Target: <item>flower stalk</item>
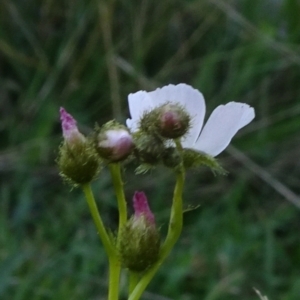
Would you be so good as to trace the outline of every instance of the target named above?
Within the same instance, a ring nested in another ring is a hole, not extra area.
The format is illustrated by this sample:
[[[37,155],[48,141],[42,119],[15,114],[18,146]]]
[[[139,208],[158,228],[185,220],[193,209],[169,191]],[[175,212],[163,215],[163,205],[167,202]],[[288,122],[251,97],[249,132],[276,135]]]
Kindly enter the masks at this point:
[[[118,300],[119,298],[119,285],[121,269],[121,265],[118,257],[116,256],[111,256],[109,259],[109,285],[108,300]]]
[[[131,271],[129,271],[129,289],[128,294],[130,295],[132,293],[139,281],[140,277],[138,273]]]
[[[108,300],[117,300],[119,296],[119,282],[120,272],[121,268],[116,249],[109,236],[104,226],[103,222],[96,204],[95,200],[90,184],[86,184],[82,186],[89,208],[100,238],[103,244],[106,253],[108,257],[109,265],[109,285]]]
[[[119,226],[118,233],[120,233],[121,228],[126,224],[127,218],[127,206],[124,193],[123,184],[121,173],[121,167],[120,163],[111,163],[110,165],[109,163],[109,168],[113,184],[117,199],[118,204],[119,216]]]
[[[168,256],[178,239],[180,235],[182,230],[183,220],[183,210],[182,197],[185,179],[185,171],[181,163],[180,169],[176,175],[176,183],[173,196],[173,200],[168,230],[167,236],[161,248],[159,260],[144,274],[135,288],[128,299],[129,300],[139,300],[142,294],[164,261]],[[179,141],[176,141],[176,145],[179,151],[181,150],[181,145]]]
[[[105,228],[101,217],[97,206],[95,200],[90,184],[83,184],[82,187],[84,193],[93,219],[98,232],[100,238],[103,244],[105,250],[109,258],[117,255],[116,252],[115,248]]]

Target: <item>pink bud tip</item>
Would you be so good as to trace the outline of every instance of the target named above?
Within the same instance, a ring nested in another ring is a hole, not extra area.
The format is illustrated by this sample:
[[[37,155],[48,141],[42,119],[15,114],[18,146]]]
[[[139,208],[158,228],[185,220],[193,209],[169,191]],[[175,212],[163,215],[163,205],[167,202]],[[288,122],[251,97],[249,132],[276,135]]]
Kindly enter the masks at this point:
[[[135,213],[135,217],[139,218],[137,217],[144,216],[147,220],[148,222],[153,224],[155,223],[155,219],[153,214],[150,209],[148,203],[147,198],[144,192],[142,192],[136,191],[133,198],[133,204]]]
[[[159,128],[160,134],[165,137],[170,138],[177,138],[182,136],[187,132],[189,125],[189,115],[178,105],[167,104],[162,106],[158,109],[160,113]]]
[[[166,111],[166,112],[162,114],[161,120],[163,124],[166,128],[172,128],[178,126],[180,123],[180,118],[177,112],[175,111]]]
[[[75,119],[62,107],[60,109],[60,117],[63,133],[64,138],[67,139],[68,139],[72,131],[77,129],[77,123]]]
[[[83,141],[84,140],[84,136],[78,131],[77,124],[76,120],[62,107],[60,109],[60,118],[62,127],[63,135],[64,139],[69,142],[71,142],[74,140],[78,139]]]

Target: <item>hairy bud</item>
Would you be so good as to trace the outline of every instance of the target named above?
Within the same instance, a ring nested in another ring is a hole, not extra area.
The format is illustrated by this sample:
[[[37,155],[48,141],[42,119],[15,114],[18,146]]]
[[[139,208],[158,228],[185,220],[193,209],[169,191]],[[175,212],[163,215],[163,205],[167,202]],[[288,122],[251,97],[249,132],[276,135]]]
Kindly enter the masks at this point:
[[[143,163],[145,163],[151,165],[155,165],[159,163],[165,150],[165,147],[164,143],[160,137],[156,135],[149,135],[143,132],[138,132],[134,135],[135,149],[135,153],[138,159]]]
[[[71,115],[67,113],[65,109],[61,107],[60,114],[64,141],[59,150],[59,155],[57,161],[61,176],[69,182],[76,186],[77,185],[85,184],[91,182],[97,175],[100,169],[100,160],[91,142],[82,135],[78,130],[76,120]]]
[[[113,121],[110,121],[104,125],[98,130],[95,141],[97,151],[100,156],[110,162],[116,162],[121,161],[127,158],[131,153],[134,147],[133,140],[131,135],[126,127]]]
[[[123,265],[132,271],[137,272],[143,272],[155,263],[158,259],[160,247],[160,236],[155,224],[154,216],[149,208],[146,196],[143,192],[136,192],[133,198],[133,203],[135,214],[127,223],[121,231],[118,242],[120,257]]]
[[[154,133],[159,135],[164,138],[169,139],[175,139],[184,136],[187,132],[190,126],[190,117],[183,107],[178,104],[167,103],[160,106],[147,113],[141,118],[140,123],[140,127],[142,131],[150,133],[150,134]]]

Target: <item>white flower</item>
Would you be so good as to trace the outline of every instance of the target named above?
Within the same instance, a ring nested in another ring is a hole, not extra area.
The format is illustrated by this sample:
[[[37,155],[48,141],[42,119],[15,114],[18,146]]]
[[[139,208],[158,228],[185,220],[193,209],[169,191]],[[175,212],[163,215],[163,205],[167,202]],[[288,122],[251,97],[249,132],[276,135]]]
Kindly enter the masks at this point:
[[[226,148],[237,131],[252,121],[255,115],[254,109],[247,104],[235,102],[230,102],[225,105],[218,106],[212,113],[204,127],[203,124],[205,113],[205,102],[202,93],[188,85],[185,84],[171,85],[172,84],[159,88],[151,92],[139,91],[128,96],[129,107],[131,118],[126,121],[128,128],[133,132],[138,130],[140,119],[145,112],[149,112],[153,109],[166,103],[177,103],[184,107],[186,111],[191,117],[191,125],[189,130],[182,140],[182,144],[184,148],[188,148],[208,154],[213,157],[216,156]]]

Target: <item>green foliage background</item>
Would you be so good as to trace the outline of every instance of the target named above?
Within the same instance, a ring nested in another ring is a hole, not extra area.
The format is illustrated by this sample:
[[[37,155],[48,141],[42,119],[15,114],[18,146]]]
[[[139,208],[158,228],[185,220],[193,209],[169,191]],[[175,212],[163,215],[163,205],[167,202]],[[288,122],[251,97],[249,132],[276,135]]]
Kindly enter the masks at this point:
[[[10,300],[83,299],[106,299],[107,279],[107,267],[106,260],[81,190],[72,190],[61,182],[54,162],[61,137],[58,109],[63,105],[78,121],[82,132],[88,133],[96,122],[103,123],[114,117],[123,122],[128,116],[127,95],[140,89],[149,90],[170,83],[186,82],[202,91],[206,99],[208,115],[218,104],[234,101],[246,102],[256,108],[256,119],[236,136],[232,145],[218,159],[229,172],[228,176],[216,177],[204,168],[196,172],[189,172],[185,192],[185,222],[183,234],[171,255],[155,277],[142,299],[218,300],[258,299],[252,287],[257,288],[271,300],[300,300],[300,199],[297,195],[300,191],[300,83],[300,2],[296,0],[162,0],[69,1],[1,0],[0,5],[0,259],[0,299]],[[145,190],[163,233],[167,227],[174,177],[170,171],[161,169],[137,178],[131,168],[126,169],[126,193],[129,204],[134,190]],[[115,231],[117,224],[116,203],[108,173],[103,171],[94,188],[101,212],[108,227]],[[126,295],[126,283],[122,277],[123,291]]]

